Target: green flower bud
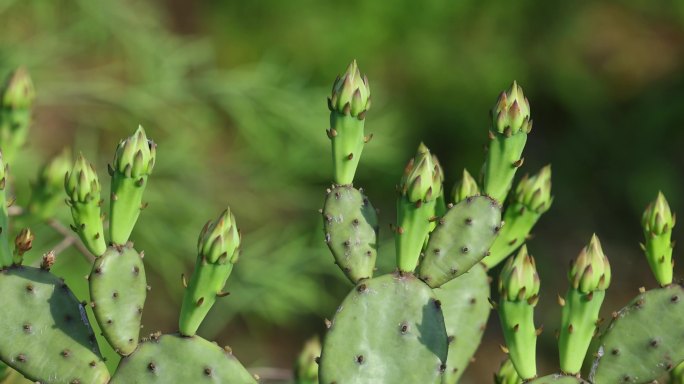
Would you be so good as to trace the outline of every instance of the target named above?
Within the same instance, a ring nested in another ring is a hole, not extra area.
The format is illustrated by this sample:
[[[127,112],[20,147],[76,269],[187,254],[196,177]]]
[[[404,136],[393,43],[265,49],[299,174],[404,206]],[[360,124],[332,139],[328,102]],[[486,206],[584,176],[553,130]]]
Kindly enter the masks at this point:
[[[17,109],[22,109],[29,108],[32,104],[35,98],[35,92],[32,81],[26,69],[22,67],[19,67],[8,77],[4,86],[0,94],[0,100],[2,108]]]
[[[156,145],[152,141],[148,139],[142,126],[139,126],[135,133],[131,136],[123,140],[118,144],[115,155],[113,164],[114,170],[130,178],[137,178],[151,174],[155,163],[156,149]]]
[[[610,284],[611,276],[611,271],[609,262],[602,250],[598,237],[594,234],[591,239],[589,244],[582,250],[577,258],[571,266],[569,274],[569,281],[573,288],[578,290],[583,293],[588,293],[594,291],[603,291],[607,289]]]
[[[515,133],[521,131],[527,133],[531,132],[532,124],[530,117],[530,106],[528,100],[524,96],[522,88],[514,81],[510,89],[506,92],[502,92],[495,106],[492,111],[493,125],[494,130],[500,133],[504,133],[510,130],[510,133]]]
[[[506,359],[506,360],[502,362],[498,372],[494,374],[494,378],[495,384],[521,384],[522,380],[519,376],[515,368],[510,359]]]
[[[295,377],[296,384],[318,384],[318,363],[315,361],[321,356],[321,345],[319,337],[315,336],[307,341],[304,346],[297,359],[294,371]]]
[[[659,192],[656,200],[649,204],[642,216],[642,224],[646,237],[651,234],[658,235],[671,231],[674,226],[676,221],[676,217],[671,211],[669,205],[662,192]]]
[[[517,301],[526,300],[532,305],[536,305],[537,300],[540,287],[540,280],[537,272],[534,258],[528,254],[526,245],[523,245],[517,255],[509,259],[500,273],[499,288],[502,298],[511,301]]]
[[[454,187],[452,191],[452,197],[454,204],[456,204],[466,199],[467,197],[479,195],[480,191],[478,185],[476,181],[466,169],[464,169],[462,178]]]
[[[444,177],[442,169],[436,157],[430,153],[429,149],[421,142],[414,158],[410,160],[406,167],[399,186],[399,189],[402,196],[406,196],[410,202],[415,203],[419,201],[427,202],[435,200],[443,193],[442,188],[442,184]]]
[[[207,222],[200,234],[198,241],[198,255],[207,261],[213,264],[217,263],[224,264],[227,262],[235,263],[237,258],[237,249],[239,248],[241,239],[236,225],[235,218],[228,207],[215,221]]]
[[[70,150],[65,149],[57,156],[52,159],[42,167],[39,171],[37,180],[32,184],[31,193],[31,199],[28,206],[30,212],[40,218],[45,219],[53,215],[58,203],[62,201],[65,175],[71,168],[71,160],[72,156]]]
[[[355,59],[348,67],[346,71],[342,76],[338,76],[333,85],[331,97],[329,99],[329,108],[337,111],[346,115],[358,116],[370,108],[370,90],[368,80],[366,76],[362,76]]]
[[[538,173],[532,176],[525,175],[520,181],[516,188],[515,197],[516,201],[522,204],[527,208],[541,214],[547,211],[550,207],[553,201],[551,194],[551,166],[547,165],[541,169]]]
[[[70,199],[74,202],[87,203],[93,200],[99,201],[101,190],[98,177],[96,172],[92,165],[88,163],[81,153],[79,155],[72,170],[65,174],[65,189]]]

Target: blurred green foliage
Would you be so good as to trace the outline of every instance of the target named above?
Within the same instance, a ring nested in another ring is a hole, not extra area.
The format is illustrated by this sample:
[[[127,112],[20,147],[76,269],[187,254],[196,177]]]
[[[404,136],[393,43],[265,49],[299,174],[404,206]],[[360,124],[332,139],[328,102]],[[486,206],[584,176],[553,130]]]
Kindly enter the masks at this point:
[[[465,166],[475,175],[482,164],[489,110],[500,92],[516,78],[531,101],[534,127],[526,149],[524,171],[535,172],[546,163],[553,163],[555,206],[547,213],[529,246],[537,260],[543,285],[539,319],[551,330],[560,322],[553,292],[565,291],[566,261],[575,256],[594,230],[600,235],[616,271],[604,308],[607,314],[624,304],[640,285],[654,285],[638,247],[640,211],[662,188],[675,211],[684,206],[682,106],[684,102],[684,3],[678,1],[512,2],[449,1],[388,3],[376,1],[320,2],[311,0],[242,2],[238,1],[36,1],[0,0],[0,73],[21,64],[29,67],[39,95],[30,143],[12,167],[19,206],[28,201],[28,179],[46,159],[66,145],[83,151],[96,165],[103,181],[117,140],[131,133],[139,122],[159,145],[157,166],[146,195],[150,203],[132,237],[145,252],[152,288],[144,320],[147,330],[174,331],[181,294],[180,274],[191,270],[196,238],[203,223],[230,204],[244,235],[244,253],[228,285],[233,294],[219,303],[200,333],[231,345],[246,364],[289,366],[301,341],[323,326],[320,318],[330,316],[348,288],[324,247],[318,214],[330,168],[325,100],[333,79],[355,57],[370,79],[374,99],[366,127],[376,135],[365,151],[356,179],[382,213],[381,235],[388,240],[387,223],[394,221],[394,189],[405,163],[422,139],[440,159],[446,171],[448,191]],[[495,369],[501,336],[494,322],[467,380],[487,380]],[[57,267],[69,283],[84,286],[87,264],[72,250],[61,255]],[[42,224],[34,224],[37,235],[35,257],[59,241],[59,236]],[[541,339],[543,353],[554,357],[555,342],[552,330]],[[392,242],[381,248],[381,268],[392,268]],[[554,358],[543,363],[554,369]],[[673,238],[682,238],[677,226]]]

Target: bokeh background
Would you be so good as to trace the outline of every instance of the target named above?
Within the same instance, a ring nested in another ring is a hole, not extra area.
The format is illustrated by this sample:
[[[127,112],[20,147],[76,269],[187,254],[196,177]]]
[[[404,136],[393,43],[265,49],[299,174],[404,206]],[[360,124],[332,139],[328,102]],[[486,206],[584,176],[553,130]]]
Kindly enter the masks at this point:
[[[661,189],[676,212],[684,207],[684,1],[503,2],[457,1],[344,1],[109,1],[75,0],[34,1],[0,0],[0,75],[21,64],[30,70],[39,94],[30,141],[13,167],[18,205],[26,202],[29,182],[42,163],[66,146],[82,152],[96,165],[103,182],[117,142],[141,124],[159,145],[157,166],[146,195],[150,203],[133,235],[137,248],[143,249],[152,289],[147,299],[143,332],[174,332],[182,294],[180,275],[192,271],[197,234],[204,223],[230,204],[242,230],[245,250],[227,286],[232,294],[218,303],[199,332],[205,337],[230,345],[244,364],[264,377],[286,378],[298,349],[308,336],[323,332],[323,319],[331,316],[349,288],[324,244],[318,211],[331,176],[326,101],[332,81],[354,57],[371,81],[374,102],[365,127],[376,136],[366,148],[356,179],[381,211],[383,243],[380,258],[381,270],[392,270],[393,246],[387,225],[394,221],[394,188],[408,159],[422,140],[437,154],[445,168],[448,190],[465,167],[476,174],[482,162],[490,109],[500,92],[517,79],[531,102],[534,127],[526,148],[523,172],[534,172],[549,162],[553,167],[554,206],[540,221],[528,245],[540,268],[543,289],[536,320],[545,326],[538,353],[542,373],[557,370],[554,332],[561,318],[555,295],[564,292],[567,264],[596,231],[615,270],[604,308],[606,315],[624,305],[640,286],[655,286],[638,245],[641,237],[640,214]],[[503,357],[497,316],[493,314],[483,344],[462,382],[487,383]],[[61,253],[56,269],[85,300],[87,265],[75,250]],[[60,236],[43,224],[34,224],[38,237],[34,257],[58,243]],[[683,239],[682,227],[675,227],[674,238]],[[59,214],[68,223],[66,205]]]

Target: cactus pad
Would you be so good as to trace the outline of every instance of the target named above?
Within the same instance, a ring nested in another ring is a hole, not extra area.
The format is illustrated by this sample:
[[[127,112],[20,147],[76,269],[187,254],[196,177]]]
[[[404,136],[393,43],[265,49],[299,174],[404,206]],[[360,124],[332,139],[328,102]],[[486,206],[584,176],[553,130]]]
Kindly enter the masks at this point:
[[[470,361],[481,341],[490,311],[488,299],[490,293],[489,278],[483,266],[478,263],[466,273],[434,290],[441,303],[449,342],[447,365],[443,384],[457,383]]]
[[[147,291],[146,279],[141,255],[128,245],[123,247],[111,247],[100,257],[95,260],[89,279],[93,311],[106,339],[118,353],[125,356],[133,352],[138,344],[142,313]]]
[[[488,254],[489,248],[498,234],[501,224],[501,208],[497,202],[486,196],[470,197],[454,206],[439,220],[439,224],[431,234],[425,252],[425,257],[421,263],[419,277],[434,289],[466,272]]]
[[[95,338],[87,319],[85,310],[63,281],[45,270],[29,267],[14,267],[0,271],[0,290],[3,294],[2,322],[0,320],[0,359],[32,380],[47,384],[54,383],[78,383],[85,384],[108,383],[109,374],[98,349]]]
[[[134,353],[122,359],[114,375],[110,384],[187,383],[251,384],[257,382],[231,353],[229,348],[223,348],[198,336],[188,337],[183,337],[176,335],[153,335],[150,340],[142,342]]]
[[[360,279],[372,277],[377,254],[377,234],[378,230],[377,215],[375,210],[368,199],[361,191],[349,186],[339,186],[332,189],[327,195],[323,211],[325,236],[328,245],[335,259],[336,263],[353,283],[357,283]]]
[[[684,359],[684,288],[679,285],[674,284],[667,287],[648,291],[637,296],[632,302],[615,314],[610,325],[601,338],[596,360],[593,365],[590,380],[597,383],[646,383],[659,378]]]
[[[553,374],[547,376],[530,381],[528,384],[589,384],[588,382],[574,376],[571,376],[559,374]]]
[[[340,305],[325,337],[319,369],[320,384],[368,383],[439,383],[443,375],[447,353],[447,337],[440,303],[430,288],[411,274],[391,274],[360,282]]]

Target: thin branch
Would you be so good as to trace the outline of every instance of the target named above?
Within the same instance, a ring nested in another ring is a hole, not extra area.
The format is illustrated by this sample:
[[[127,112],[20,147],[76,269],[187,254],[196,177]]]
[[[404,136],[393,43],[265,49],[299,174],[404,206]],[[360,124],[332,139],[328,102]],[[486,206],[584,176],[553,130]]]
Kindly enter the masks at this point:
[[[74,245],[79,252],[83,255],[86,260],[91,263],[96,259],[85,246],[78,237],[76,237],[70,229],[63,226],[60,222],[55,219],[48,219],[47,224],[60,234],[66,238],[58,246],[62,244],[66,239],[71,239],[71,244],[67,244],[67,246]],[[56,249],[55,248],[55,253],[58,253]]]

